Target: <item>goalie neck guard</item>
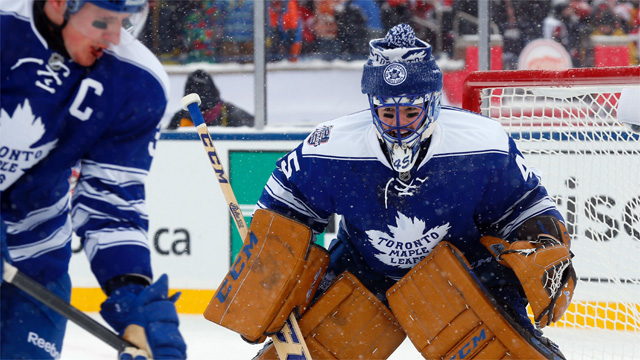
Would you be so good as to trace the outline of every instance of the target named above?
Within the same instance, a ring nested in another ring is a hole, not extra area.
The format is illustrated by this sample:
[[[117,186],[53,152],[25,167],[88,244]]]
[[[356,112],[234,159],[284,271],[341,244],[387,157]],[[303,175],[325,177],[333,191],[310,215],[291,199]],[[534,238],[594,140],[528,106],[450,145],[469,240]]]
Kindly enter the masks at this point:
[[[431,53],[432,49],[428,43],[416,38],[413,30],[408,24],[400,24],[390,29],[385,38],[371,40],[369,44],[370,55],[367,62],[364,66],[361,87],[363,93],[368,95],[370,107],[378,136],[386,147],[393,169],[400,173],[408,173],[416,163],[421,146],[433,132],[433,126],[440,112],[443,75]]]

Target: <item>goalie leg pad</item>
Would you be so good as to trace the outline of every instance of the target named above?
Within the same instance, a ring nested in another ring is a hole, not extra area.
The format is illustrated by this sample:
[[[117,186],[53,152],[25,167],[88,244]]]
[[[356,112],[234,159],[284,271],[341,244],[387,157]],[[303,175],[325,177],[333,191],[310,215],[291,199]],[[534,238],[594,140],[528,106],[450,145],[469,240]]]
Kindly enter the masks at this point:
[[[307,226],[268,210],[260,209],[255,212],[247,237],[236,260],[215,293],[204,313],[206,319],[239,333],[248,342],[263,342],[266,336],[280,329],[292,311],[297,308],[302,313],[311,301],[329,262],[329,256],[323,248],[311,244],[312,232]]]
[[[317,299],[299,321],[299,325],[313,359],[333,359],[337,360],[366,359],[387,359],[404,340],[406,336],[390,310],[366,288],[362,284],[355,276],[348,272],[344,272],[336,280],[327,291]],[[269,346],[253,360],[278,360],[277,354],[273,345]]]
[[[450,243],[443,241],[437,245],[429,256],[424,259],[386,293],[391,309],[414,345],[425,359],[564,359],[561,353],[544,345],[507,315],[475,276],[464,256]]]

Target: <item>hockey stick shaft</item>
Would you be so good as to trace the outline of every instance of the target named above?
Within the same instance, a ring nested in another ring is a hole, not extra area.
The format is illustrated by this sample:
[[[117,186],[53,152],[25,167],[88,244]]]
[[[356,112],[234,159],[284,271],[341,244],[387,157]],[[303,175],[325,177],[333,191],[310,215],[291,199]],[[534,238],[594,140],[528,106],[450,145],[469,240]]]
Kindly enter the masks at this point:
[[[3,278],[6,282],[12,284],[64,317],[98,338],[119,352],[123,352],[127,348],[137,348],[133,344],[123,339],[107,328],[73,306],[45,287],[18,270],[18,269],[4,260]]]
[[[182,105],[184,109],[189,111],[192,120],[197,130],[206,152],[209,160],[215,172],[223,193],[227,202],[230,213],[233,218],[242,239],[244,240],[248,232],[248,228],[243,216],[227,175],[218,156],[201,111],[199,107],[200,102],[200,97],[196,94],[189,94],[182,98]],[[312,360],[307,346],[294,314],[291,313],[283,329],[272,337],[275,346],[279,357],[283,360],[287,360],[290,354],[294,356],[298,359],[305,359]]]
[[[206,153],[228,205],[229,212],[234,220],[237,229],[243,241],[248,233],[248,228],[232,188],[228,177],[225,172],[205,123],[201,112],[199,108],[199,97],[196,97],[187,107],[205,149]],[[183,103],[189,97],[189,94],[183,98]]]

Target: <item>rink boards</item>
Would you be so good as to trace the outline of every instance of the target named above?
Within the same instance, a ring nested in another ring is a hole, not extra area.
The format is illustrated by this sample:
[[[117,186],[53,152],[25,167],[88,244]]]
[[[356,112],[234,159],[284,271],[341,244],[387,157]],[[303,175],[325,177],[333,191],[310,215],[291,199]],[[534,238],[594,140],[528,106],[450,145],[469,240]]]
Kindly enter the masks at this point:
[[[620,158],[617,164],[595,152],[584,154],[567,144],[567,150],[559,155],[527,154],[526,149],[522,149],[528,162],[541,170],[544,182],[565,216],[575,222],[573,250],[579,281],[574,299],[582,302],[572,306],[577,313],[601,312],[622,302],[637,302],[640,297],[640,268],[636,263],[640,250],[640,183],[634,170],[639,158]],[[196,132],[182,129],[177,132],[164,132],[157,144],[155,157],[147,184],[147,205],[150,218],[149,238],[155,277],[163,273],[169,274],[171,290],[183,293],[178,305],[181,313],[202,313],[228,269],[241,241],[228,213],[226,202]],[[295,147],[313,129],[307,128],[275,128],[262,131],[210,128],[217,152],[229,177],[238,201],[247,220],[278,158]],[[102,295],[76,238],[73,244],[75,251],[70,268],[74,289],[72,303],[86,311],[97,311]],[[619,172],[621,167],[628,173],[616,174],[630,181],[622,188],[606,186],[596,187],[589,193],[578,195],[573,179],[579,186],[596,175]],[[332,233],[319,238],[321,244],[331,241]],[[585,161],[590,166],[570,166]]]

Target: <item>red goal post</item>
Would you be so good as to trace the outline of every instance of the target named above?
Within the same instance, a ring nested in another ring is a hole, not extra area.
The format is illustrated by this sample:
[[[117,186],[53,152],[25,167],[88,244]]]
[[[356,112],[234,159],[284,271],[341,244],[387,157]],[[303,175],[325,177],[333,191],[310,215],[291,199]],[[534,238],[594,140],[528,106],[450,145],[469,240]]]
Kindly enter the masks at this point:
[[[572,358],[640,358],[640,298],[640,135],[617,120],[618,99],[625,88],[640,88],[640,66],[572,69],[559,71],[533,70],[472,72],[466,79],[463,88],[463,108],[498,120],[516,142],[528,165],[541,180],[563,215],[572,238],[572,250],[575,254],[574,262],[579,280],[573,302],[564,317],[548,331],[560,331],[564,328],[579,329],[571,335],[580,335],[579,346],[571,350]],[[617,343],[625,334],[636,340]],[[616,334],[612,337],[603,336],[602,332]],[[567,349],[559,339],[561,350]]]

